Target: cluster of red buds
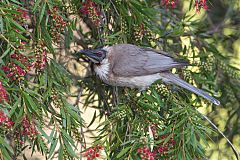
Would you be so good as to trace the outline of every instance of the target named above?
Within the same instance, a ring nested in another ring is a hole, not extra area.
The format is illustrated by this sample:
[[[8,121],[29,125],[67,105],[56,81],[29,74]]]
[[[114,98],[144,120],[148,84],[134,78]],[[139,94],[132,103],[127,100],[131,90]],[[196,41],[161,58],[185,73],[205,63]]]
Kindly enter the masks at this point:
[[[56,108],[59,108],[64,105],[63,104],[61,97],[60,99],[60,96],[57,91],[53,89],[51,93],[51,97],[53,104]]]
[[[152,153],[149,148],[145,146],[143,147],[138,149],[137,152],[139,153],[142,160],[155,160],[156,158],[156,151],[152,151]]]
[[[157,132],[157,126],[154,124],[153,124],[150,126],[153,133],[154,137],[157,141],[160,141],[161,139],[161,143],[157,146],[156,147],[157,151],[159,156],[162,156],[167,155],[169,150],[173,148],[176,142],[171,136],[170,138],[166,143],[165,140],[170,136],[168,135],[162,135],[160,136],[156,134]]]
[[[30,18],[29,13],[28,11],[24,10],[19,8],[19,9],[16,10],[20,13],[20,18],[24,20],[26,20]],[[18,18],[19,18],[19,17],[18,16]]]
[[[160,143],[161,144],[157,146],[157,150],[161,157],[162,156],[168,154],[168,152],[172,147],[173,149],[173,145],[174,146],[176,142],[172,137],[166,142],[165,141],[166,138],[168,138],[168,136],[163,135],[159,137],[161,138],[160,139],[164,140]]]
[[[151,124],[150,127],[154,140],[158,141],[162,142],[161,143],[154,147],[152,151],[146,146],[139,148],[137,151],[139,154],[142,160],[150,160],[161,159],[165,157],[172,156],[169,153],[176,143],[176,142],[171,136],[169,139],[169,135],[158,135],[157,130],[157,125],[155,124]]]
[[[27,137],[32,138],[32,139],[36,137],[35,136],[39,134],[39,133],[36,128],[35,125],[34,121],[30,122],[28,118],[26,117],[24,117],[21,123],[22,125],[21,127],[17,128],[15,132],[14,133],[14,137],[15,141],[18,145],[22,145],[24,144]]]
[[[86,159],[89,160],[94,160],[95,158],[99,158],[100,157],[100,153],[99,153],[103,148],[103,146],[98,146],[97,144],[97,146],[89,148],[84,154],[84,157],[88,158]]]
[[[8,101],[8,97],[6,89],[3,87],[2,82],[0,82],[0,102],[1,104],[4,100],[7,101]]]
[[[141,24],[136,26],[135,29],[136,27],[136,32],[135,30],[134,34],[136,38],[136,39],[140,39],[144,37],[143,36],[147,34],[148,31],[147,30],[144,24],[145,23],[141,23]]]
[[[43,70],[45,68],[47,60],[47,50],[45,49],[43,49],[43,51],[40,55],[39,52],[35,55],[36,60],[33,65],[35,69],[39,70]]]
[[[9,62],[1,67],[7,76],[9,78],[14,81],[17,80],[19,81],[22,80],[31,69],[36,69],[37,71],[42,70],[45,68],[47,61],[47,57],[48,51],[46,47],[41,43],[41,44],[36,45],[36,47],[34,51],[34,55],[32,56],[26,56],[18,52],[16,52],[10,56],[10,62]],[[24,45],[27,42],[23,42]]]
[[[12,60],[16,60],[22,64],[26,69],[26,70],[30,70],[32,66],[31,64],[31,60],[26,56],[22,54],[15,52],[15,53],[10,56],[10,57]]]
[[[57,7],[55,6],[51,8],[52,9],[48,11],[48,13],[52,19],[52,23],[51,27],[50,32],[53,38],[53,41],[57,43],[59,43],[61,39],[61,34],[64,30],[67,25],[67,22],[59,15],[59,11]]]
[[[172,8],[176,8],[177,2],[177,0],[162,0],[164,5],[167,7],[171,6]]]
[[[206,10],[208,10],[207,1],[208,0],[195,0],[195,5],[194,5],[196,9],[196,12],[199,13],[202,8]]]
[[[33,68],[35,68],[37,70],[43,70],[45,67],[47,63],[47,56],[48,52],[46,47],[42,44],[41,43],[37,45],[34,51],[35,55],[32,57],[34,60],[33,65],[32,63]]]
[[[18,53],[15,53],[10,56],[11,60],[13,61],[8,63],[6,65],[2,66],[2,70],[6,73],[7,77],[11,79],[12,80],[21,80],[27,73],[30,69],[32,65],[31,66],[30,60],[29,58],[22,54]],[[15,62],[14,61],[17,61],[18,63]]]
[[[36,130],[35,123],[30,123],[28,119],[25,117],[24,117],[22,121],[22,125],[23,129],[21,133],[21,135],[33,137],[38,134],[40,133]]]
[[[8,64],[2,67],[3,71],[7,74],[7,77],[12,79],[13,80],[21,80],[21,77],[24,77],[26,74],[27,73],[26,70],[12,62],[9,62]]]
[[[137,151],[139,154],[142,160],[152,160],[159,159],[163,157],[168,155],[168,153],[174,146],[176,142],[175,141],[173,138],[170,138],[168,142],[163,141],[169,136],[160,136],[160,137],[162,140],[162,142],[158,145],[155,147],[154,148],[152,152],[148,147],[144,146],[144,147],[138,149]]]
[[[144,35],[146,33],[146,29],[144,24],[142,22],[139,27],[139,33],[140,35]]]
[[[0,126],[3,126],[7,128],[11,128],[14,124],[15,123],[11,121],[9,117],[5,114],[3,110],[1,110],[0,113]]]
[[[80,12],[84,15],[88,16],[96,26],[100,24],[100,18],[99,18],[101,14],[99,9],[95,3],[91,0],[86,0],[86,1],[82,3],[82,8],[81,6]]]
[[[18,14],[13,14],[14,20],[21,24],[21,25],[25,25],[27,20],[30,19],[30,16],[28,11],[26,10],[24,10],[20,8],[16,9],[16,11],[20,13]]]

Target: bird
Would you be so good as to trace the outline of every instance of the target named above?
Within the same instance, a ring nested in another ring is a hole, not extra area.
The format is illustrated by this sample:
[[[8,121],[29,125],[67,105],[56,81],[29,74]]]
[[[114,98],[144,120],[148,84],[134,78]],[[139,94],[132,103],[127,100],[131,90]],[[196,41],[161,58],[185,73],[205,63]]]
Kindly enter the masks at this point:
[[[133,88],[137,88],[142,91],[145,90],[155,82],[155,81],[160,80],[165,83],[173,84],[184,88],[206,99],[216,105],[220,105],[219,101],[211,96],[206,92],[202,90],[197,88],[183,80],[176,75],[170,71],[174,68],[182,68],[188,65],[188,62],[174,58],[166,52],[158,50],[151,48],[146,48],[138,46],[131,44],[115,44],[115,45],[94,49],[83,49],[76,53],[77,57],[81,55],[85,55],[93,64],[93,68],[97,76],[105,83],[112,86],[128,87]]]

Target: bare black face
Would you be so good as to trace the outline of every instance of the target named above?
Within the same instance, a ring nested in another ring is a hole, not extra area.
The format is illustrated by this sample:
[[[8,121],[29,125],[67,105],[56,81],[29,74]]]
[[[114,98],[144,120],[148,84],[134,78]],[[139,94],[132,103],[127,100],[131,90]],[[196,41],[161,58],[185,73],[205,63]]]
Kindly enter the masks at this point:
[[[82,50],[78,53],[86,55],[92,62],[97,64],[100,63],[101,63],[101,62],[106,56],[106,51],[102,49],[95,49],[93,50],[89,49],[85,49],[87,50]]]

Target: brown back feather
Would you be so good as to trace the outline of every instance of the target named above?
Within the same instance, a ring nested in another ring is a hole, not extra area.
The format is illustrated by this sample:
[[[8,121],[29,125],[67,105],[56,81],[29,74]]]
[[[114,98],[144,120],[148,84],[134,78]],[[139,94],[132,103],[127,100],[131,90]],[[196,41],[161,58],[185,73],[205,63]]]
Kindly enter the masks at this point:
[[[128,76],[137,76],[148,75],[166,71],[168,71],[173,68],[180,68],[186,65],[187,65],[187,63],[182,61],[179,62],[172,57],[168,55],[164,52],[158,51],[148,48],[141,48],[137,46],[129,44],[119,44],[111,47],[111,52],[110,54],[113,59],[112,70],[115,75],[127,77]]]

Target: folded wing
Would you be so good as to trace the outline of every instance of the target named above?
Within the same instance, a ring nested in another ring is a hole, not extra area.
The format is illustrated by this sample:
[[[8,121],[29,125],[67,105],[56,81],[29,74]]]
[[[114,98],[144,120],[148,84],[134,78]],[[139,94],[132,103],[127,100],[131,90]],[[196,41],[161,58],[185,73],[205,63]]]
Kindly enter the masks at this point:
[[[173,68],[180,68],[186,65],[187,65],[187,63],[182,61],[178,61],[176,60],[172,57],[160,51],[156,51],[152,49],[145,48],[141,48],[134,45],[126,44],[122,44],[120,45],[112,46],[112,48],[114,63],[112,67],[113,73],[118,76],[125,76],[123,77],[132,76],[137,76],[148,75],[166,71],[168,71]]]

